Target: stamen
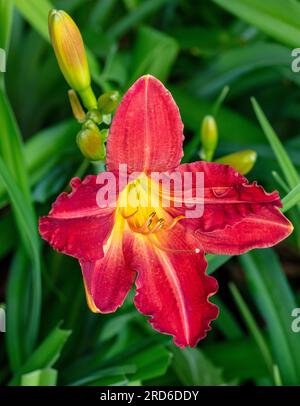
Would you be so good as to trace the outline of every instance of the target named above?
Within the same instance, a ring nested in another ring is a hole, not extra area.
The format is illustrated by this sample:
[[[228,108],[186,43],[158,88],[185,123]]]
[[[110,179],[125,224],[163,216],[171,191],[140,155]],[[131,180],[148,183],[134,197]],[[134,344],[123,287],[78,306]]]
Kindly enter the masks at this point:
[[[142,226],[138,227],[133,224],[130,221],[129,224],[131,229],[136,232],[144,234],[148,234],[150,233],[150,229],[149,228],[151,225],[153,220],[151,220],[155,217],[156,213],[157,212],[152,212],[149,216],[147,220]]]
[[[152,238],[151,237],[151,241],[155,247],[156,246],[159,249],[166,252],[177,253],[195,253],[197,254],[201,252],[201,249],[199,248],[197,248],[189,250],[180,250],[164,247],[162,246],[158,243]]]
[[[175,217],[171,223],[165,227],[163,228],[166,230],[171,230],[177,223],[179,221],[185,218],[185,216],[184,215],[180,215],[180,216]]]
[[[148,226],[148,232],[145,232],[142,234],[146,235],[155,233],[157,231],[162,228],[165,222],[166,221],[162,218],[158,220],[158,221],[152,229],[151,228],[150,230]]]
[[[148,227],[151,226],[152,222],[152,219],[155,217],[156,213],[154,210],[149,216],[147,221],[147,225]]]

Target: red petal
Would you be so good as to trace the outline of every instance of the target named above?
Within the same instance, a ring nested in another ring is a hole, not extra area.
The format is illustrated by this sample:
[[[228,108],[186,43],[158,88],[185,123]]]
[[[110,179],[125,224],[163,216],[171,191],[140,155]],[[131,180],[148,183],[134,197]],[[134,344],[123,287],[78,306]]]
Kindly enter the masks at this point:
[[[183,137],[183,126],[178,108],[171,95],[163,85],[162,83],[152,76],[147,75],[140,78],[126,93],[116,113],[111,126],[107,144],[107,166],[109,171],[118,170],[118,164],[128,164],[128,172],[166,171],[174,168],[178,166],[181,160],[183,153],[182,149]]]
[[[150,241],[148,237],[135,237],[133,241],[131,259],[131,267],[139,273],[136,281],[137,293],[135,297],[135,305],[140,312],[151,317],[150,322],[155,329],[161,332],[173,335],[175,344],[181,347],[196,345],[198,341],[206,336],[206,332],[210,329],[210,321],[216,318],[218,314],[218,308],[208,301],[208,297],[214,294],[217,290],[217,283],[215,279],[205,274],[206,264],[204,252],[194,253],[195,243],[190,241],[183,228],[178,225],[169,232],[161,232],[157,234],[158,242],[164,249],[159,248]],[[191,250],[188,252],[174,252],[174,250]]]
[[[105,248],[106,254],[101,260],[87,262],[83,261],[80,262],[82,268],[88,305],[93,312],[109,313],[117,310],[123,303],[128,292],[132,286],[135,275],[128,267],[125,262],[123,254],[123,233],[124,221],[118,223],[114,228],[110,238]]]
[[[96,183],[96,176],[88,176],[81,182],[78,178],[74,178],[71,182],[72,190],[71,194],[62,193],[54,203],[48,216],[40,218],[39,225],[39,230],[42,237],[55,249],[66,254],[80,259],[91,260],[100,259],[103,255],[103,245],[109,236],[111,232],[114,222],[114,208],[108,208],[102,209],[97,205],[96,196],[99,187]]]
[[[273,211],[266,207],[261,207],[259,212],[254,215],[252,213],[240,222],[234,225],[228,226],[221,230],[217,230],[209,232],[203,232],[198,229],[195,233],[201,242],[205,252],[210,253],[219,254],[238,255],[248,251],[254,248],[264,248],[272,246],[276,244],[289,235],[292,229],[291,223],[283,216],[279,210],[275,209]]]
[[[183,219],[181,224],[194,230],[206,252],[221,254],[239,254],[255,248],[272,246],[287,237],[293,231],[293,226],[289,221],[280,211],[281,204],[278,192],[266,193],[263,188],[255,183],[251,184],[241,175],[229,166],[211,163],[195,162],[196,163],[182,165],[177,169],[181,172],[204,172],[204,212],[202,217],[197,219]],[[184,207],[180,211],[184,211]]]

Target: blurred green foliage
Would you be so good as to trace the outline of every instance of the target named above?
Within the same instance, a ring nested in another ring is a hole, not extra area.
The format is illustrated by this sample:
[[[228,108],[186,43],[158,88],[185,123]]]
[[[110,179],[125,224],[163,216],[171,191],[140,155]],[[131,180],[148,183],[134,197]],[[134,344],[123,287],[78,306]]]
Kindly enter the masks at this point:
[[[300,75],[291,71],[291,47],[300,46],[300,3],[295,0],[215,0],[209,1],[169,0],[0,0],[0,46],[8,51],[7,72],[0,77],[0,227],[1,299],[7,307],[7,333],[0,336],[0,383],[14,385],[103,385],[154,384],[219,385],[252,383],[258,385],[300,384],[300,335],[291,331],[293,308],[300,307],[300,268],[299,256],[300,238],[299,185],[300,149]],[[173,345],[170,338],[153,331],[144,318],[133,308],[131,296],[117,313],[110,315],[94,315],[87,309],[79,267],[76,261],[55,252],[40,241],[37,231],[37,216],[47,212],[56,194],[65,189],[70,178],[76,174],[92,173],[95,169],[83,161],[74,141],[80,126],[71,118],[66,86],[49,43],[47,27],[48,12],[53,7],[62,8],[71,14],[81,29],[88,50],[95,92],[118,90],[123,94],[131,83],[144,73],[155,74],[171,90],[180,108],[185,126],[185,161],[199,159],[201,121],[205,115],[214,113],[215,102],[225,86],[230,85],[230,91],[216,113],[220,140],[215,157],[243,149],[255,150],[259,158],[249,177],[255,178],[269,190],[278,189],[283,197],[293,189],[286,199],[286,212],[296,226],[294,234],[275,249],[254,251],[237,258],[208,255],[209,273],[215,273],[220,285],[220,293],[212,300],[220,306],[220,314],[207,338],[195,349],[180,350]],[[254,111],[249,100],[254,96]]]

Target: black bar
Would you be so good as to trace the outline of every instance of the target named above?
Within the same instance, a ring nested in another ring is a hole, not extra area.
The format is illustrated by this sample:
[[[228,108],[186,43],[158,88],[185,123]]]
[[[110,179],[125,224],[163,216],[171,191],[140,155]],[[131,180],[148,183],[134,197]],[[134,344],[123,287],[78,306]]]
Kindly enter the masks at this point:
[[[242,400],[253,401],[284,401],[285,403],[290,400],[300,400],[300,387],[265,387],[243,386],[193,387],[112,387],[4,387],[0,388],[0,401],[2,405],[4,400],[22,402],[31,401],[72,401],[81,402],[120,401],[129,404],[135,404],[139,401],[196,401],[202,404],[216,400],[225,401],[239,401],[239,405]]]

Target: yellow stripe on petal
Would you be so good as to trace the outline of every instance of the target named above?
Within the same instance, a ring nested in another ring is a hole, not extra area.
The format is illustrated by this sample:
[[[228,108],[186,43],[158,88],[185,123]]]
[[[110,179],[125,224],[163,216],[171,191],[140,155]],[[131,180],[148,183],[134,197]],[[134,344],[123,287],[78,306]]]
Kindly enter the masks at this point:
[[[86,295],[86,297],[87,303],[90,309],[93,313],[101,313],[101,311],[97,308],[89,291],[86,283],[85,278],[83,278],[85,291]]]

